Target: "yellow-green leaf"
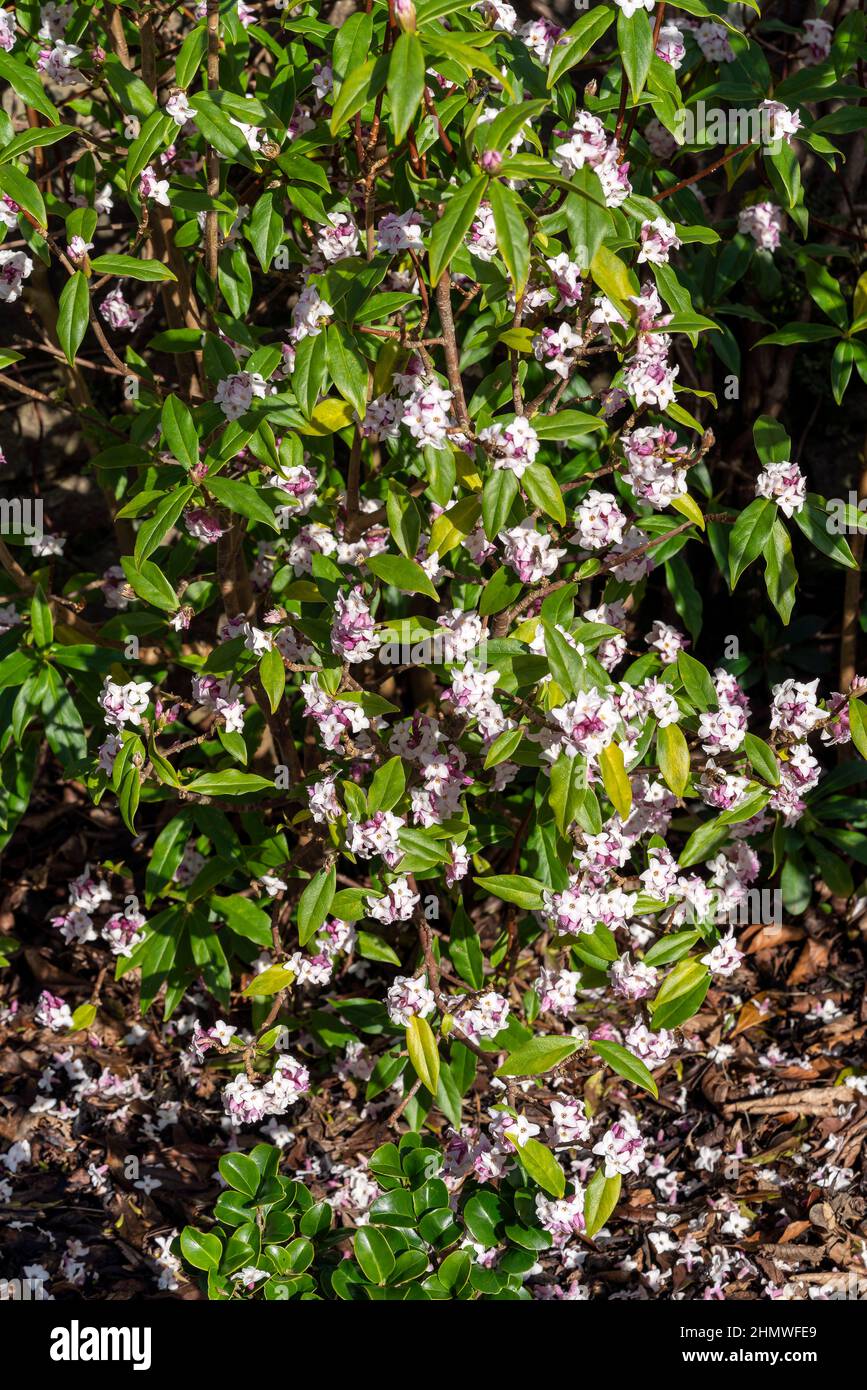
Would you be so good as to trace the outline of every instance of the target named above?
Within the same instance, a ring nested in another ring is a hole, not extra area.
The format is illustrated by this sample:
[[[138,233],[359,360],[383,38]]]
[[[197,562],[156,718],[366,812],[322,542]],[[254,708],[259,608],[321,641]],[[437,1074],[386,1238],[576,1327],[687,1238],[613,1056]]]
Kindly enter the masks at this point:
[[[616,1206],[619,1199],[622,1179],[620,1173],[606,1179],[604,1167],[600,1167],[586,1188],[584,1208],[585,1233],[590,1239],[602,1228]]]
[[[628,817],[632,804],[632,792],[630,780],[626,772],[622,750],[617,744],[611,743],[599,754],[599,764],[606,793],[623,821]]]
[[[683,796],[688,780],[690,771],[690,757],[687,742],[678,724],[669,724],[657,730],[657,753],[659,769],[667,785],[676,796]]]
[[[439,1081],[440,1061],[436,1039],[431,1028],[426,1019],[413,1015],[406,1029],[406,1040],[409,1057],[417,1075],[427,1089],[432,1095],[436,1095]]]
[[[867,711],[860,699],[851,698],[848,707],[850,728],[852,740],[857,750],[863,757],[867,759]]]
[[[256,976],[243,991],[244,997],[263,997],[273,995],[290,986],[295,978],[294,972],[286,966],[279,964],[270,967]]]
[[[546,1192],[558,1199],[563,1197],[565,1190],[565,1174],[560,1164],[547,1147],[531,1137],[522,1145],[518,1144],[516,1131],[506,1131],[506,1136],[515,1146],[522,1164],[531,1178]]]
[[[603,245],[599,247],[591,262],[590,271],[592,279],[625,318],[630,318],[634,312],[629,303],[630,297],[637,294],[639,290],[637,279],[618,255]]]
[[[689,520],[695,523],[701,530],[705,530],[705,520],[700,508],[694,498],[688,494],[684,494],[673,499],[671,504],[673,508]]]
[[[354,407],[345,399],[328,398],[319,402],[312,411],[309,420],[295,427],[299,434],[322,436],[335,433],[351,424],[355,416]]]

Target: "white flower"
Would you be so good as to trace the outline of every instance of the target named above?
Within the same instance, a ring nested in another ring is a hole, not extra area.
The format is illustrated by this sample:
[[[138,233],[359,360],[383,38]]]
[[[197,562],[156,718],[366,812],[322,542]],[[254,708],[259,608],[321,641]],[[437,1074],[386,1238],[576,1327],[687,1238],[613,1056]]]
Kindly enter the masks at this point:
[[[647,11],[652,11],[657,0],[616,0],[617,4],[627,19],[632,18],[635,14],[643,9]]]
[[[267,390],[265,379],[258,373],[252,373],[244,371],[230,375],[219,382],[214,398],[215,403],[219,404],[228,419],[235,420],[241,417],[250,407],[254,398],[264,398]]]
[[[643,223],[639,233],[640,249],[637,259],[638,263],[667,264],[671,250],[680,248],[681,242],[672,223],[662,216]]]
[[[798,464],[790,461],[777,461],[766,464],[756,481],[756,495],[775,501],[784,515],[790,518],[796,513],[801,511],[806,502],[806,480]]]
[[[183,126],[187,121],[195,119],[195,110],[191,105],[185,92],[180,89],[171,93],[165,104],[166,113],[172,118],[179,127]]]
[[[352,219],[343,213],[330,213],[327,224],[320,229],[317,240],[317,248],[327,262],[334,263],[357,254],[359,245],[359,234],[358,229]]]
[[[141,200],[152,200],[158,204],[166,207],[170,206],[169,187],[168,181],[159,179],[152,166],[148,166],[141,173],[138,190]]]
[[[149,703],[148,693],[152,688],[152,683],[132,681],[123,685],[118,684],[106,676],[103,687],[97,701],[104,711],[105,722],[119,729],[128,723],[137,727],[141,726],[141,717]]]
[[[397,976],[387,993],[386,1005],[391,1021],[404,1027],[408,1025],[411,1018],[416,1016],[424,1018],[433,1013],[437,1007],[433,992],[426,985],[421,977]]]
[[[12,303],[20,297],[23,281],[30,276],[33,268],[33,261],[23,252],[0,247],[0,301]]]
[[[773,252],[779,247],[781,234],[784,223],[784,214],[780,208],[768,201],[754,203],[742,209],[738,217],[738,231],[752,236],[759,248]]]
[[[328,320],[333,317],[333,309],[319,294],[313,286],[307,285],[301,292],[291,314],[292,326],[290,332],[291,339],[296,343],[307,336],[317,336]]]

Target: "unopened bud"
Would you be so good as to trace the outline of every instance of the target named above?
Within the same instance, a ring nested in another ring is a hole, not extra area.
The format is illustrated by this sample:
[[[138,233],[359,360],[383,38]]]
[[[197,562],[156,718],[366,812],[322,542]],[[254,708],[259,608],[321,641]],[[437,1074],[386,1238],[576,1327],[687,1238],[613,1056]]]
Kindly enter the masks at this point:
[[[393,7],[395,19],[404,32],[414,33],[416,29],[416,12],[414,0],[394,0]]]
[[[489,174],[494,174],[498,172],[502,164],[503,160],[502,154],[496,150],[485,150],[481,156],[480,164],[483,171]]]

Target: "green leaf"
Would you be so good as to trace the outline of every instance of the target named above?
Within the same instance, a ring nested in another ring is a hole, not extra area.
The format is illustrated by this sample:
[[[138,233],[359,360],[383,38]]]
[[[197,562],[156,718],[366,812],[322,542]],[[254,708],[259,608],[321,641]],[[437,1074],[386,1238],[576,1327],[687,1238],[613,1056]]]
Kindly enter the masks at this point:
[[[278,195],[274,190],[267,190],[257,199],[245,228],[246,233],[262,269],[266,273],[271,269],[277,250],[283,241],[284,233],[284,222],[277,205]]]
[[[713,681],[706,667],[700,662],[682,649],[677,656],[677,670],[690,701],[697,710],[703,712],[718,707],[718,699]]]
[[[489,180],[481,174],[472,178],[453,193],[447,203],[443,214],[436,223],[432,231],[429,244],[430,278],[431,285],[435,286],[441,275],[462,243],[471,226]]]
[[[206,488],[217,500],[231,511],[245,517],[251,521],[261,523],[273,531],[279,531],[279,527],[271,507],[249,482],[225,478],[221,476],[208,476]]]
[[[590,1044],[593,1051],[616,1072],[625,1079],[647,1091],[658,1099],[658,1087],[652,1075],[644,1063],[621,1045],[615,1042],[595,1041]]]
[[[791,458],[792,448],[791,440],[781,423],[772,416],[759,416],[753,426],[753,434],[756,451],[762,463],[787,461]]]
[[[605,428],[605,421],[585,412],[570,409],[557,412],[548,416],[534,416],[532,420],[533,426],[539,438],[546,440],[572,440],[574,436]]]
[[[564,1195],[566,1183],[565,1173],[557,1160],[547,1147],[532,1138],[528,1139],[524,1145],[518,1145],[515,1131],[506,1130],[506,1136],[515,1146],[520,1160],[528,1175],[546,1192],[558,1199]]]
[[[406,32],[399,35],[392,51],[388,70],[387,89],[391,104],[391,125],[395,140],[401,142],[414,118],[421,102],[425,84],[425,57],[421,43],[415,34]]]
[[[36,127],[25,131],[11,139],[0,151],[0,164],[6,164],[16,159],[22,154],[34,148],[48,146],[77,133],[75,126]]]
[[[566,510],[562,492],[552,472],[546,465],[534,462],[525,468],[521,483],[531,502],[560,525],[566,525]]]
[[[89,1029],[95,1020],[97,1010],[93,1004],[82,1004],[73,1012],[70,1032],[74,1032],[83,1031]]]
[[[329,125],[330,133],[334,136],[365,104],[368,100],[372,100],[385,85],[386,70],[381,62],[371,58],[361,66],[349,71],[341,85],[335,100]]]
[[[617,1174],[609,1178],[605,1177],[604,1166],[597,1170],[586,1189],[584,1206],[585,1234],[590,1239],[603,1227],[615,1208],[619,1199],[622,1181],[621,1175]]]
[[[123,556],[120,561],[126,578],[136,595],[151,604],[170,612],[175,612],[179,606],[179,601],[171,585],[157,565],[149,560],[144,560],[137,568],[131,557]]]
[[[705,822],[691,833],[677,862],[681,868],[690,867],[707,859],[728,839],[728,832],[725,826],[720,826],[718,818]]]
[[[67,771],[77,771],[77,764],[87,756],[87,744],[82,719],[76,704],[64,685],[59,673],[52,666],[45,670],[47,686],[43,695],[41,710],[48,744]]]
[[[421,530],[421,517],[415,501],[406,491],[394,486],[390,486],[386,500],[387,519],[392,537],[403,555],[411,559],[417,554]],[[432,549],[444,552],[434,544],[432,535]]]
[[[812,260],[806,260],[803,269],[807,290],[815,302],[840,330],[845,331],[848,326],[848,315],[847,306],[838,281],[825,267]]]
[[[834,351],[831,366],[832,391],[837,405],[841,404],[850,380],[860,346],[847,340],[841,340]]]
[[[354,13],[342,22],[335,38],[332,55],[332,62],[337,91],[349,72],[362,65],[370,48],[373,29],[373,20],[371,15],[362,11]]]
[[[800,510],[794,513],[793,520],[802,532],[820,552],[826,555],[837,563],[856,570],[858,565],[846,540],[840,535],[833,533],[829,528],[829,515],[825,506],[815,494],[808,494],[806,501]]]
[[[650,18],[646,11],[642,9],[628,18],[623,10],[618,13],[617,31],[618,47],[629,82],[630,89],[633,100],[637,100],[645,86],[653,55],[653,39]]]
[[[487,1249],[491,1249],[500,1244],[499,1228],[506,1213],[504,1206],[494,1191],[487,1187],[477,1191],[467,1200],[462,1213],[464,1224],[475,1242]]]
[[[518,479],[510,469],[495,469],[484,483],[482,495],[482,511],[485,534],[489,540],[493,540],[505,525],[519,489]]]
[[[523,740],[525,730],[519,727],[512,730],[507,730],[497,737],[491,745],[486,755],[483,769],[487,770],[509,759]]]
[[[176,490],[163,499],[152,518],[142,524],[136,537],[134,561],[138,567],[157,549],[166,533],[173,525],[194,494],[194,488],[190,486]]]
[[[154,844],[145,874],[146,905],[150,906],[156,896],[162,893],[173,880],[173,876],[182,858],[185,843],[190,834],[191,824],[191,811],[182,812],[169,820],[160,832]]]
[[[36,183],[12,164],[2,163],[0,167],[0,190],[27,212],[43,230],[47,227],[47,215],[42,195]]]
[[[550,787],[548,799],[555,816],[555,822],[560,833],[564,836],[575,819],[580,797],[585,788],[586,780],[586,768],[583,758],[561,754],[551,768],[550,775]]]
[[[421,566],[415,561],[406,556],[397,556],[383,554],[367,557],[366,564],[370,571],[385,583],[393,586],[403,592],[422,594],[435,599],[438,597],[437,590]]]
[[[272,646],[261,658],[259,666],[259,675],[268,698],[271,710],[275,712],[282,699],[286,681],[286,671],[281,653],[276,646]]]
[[[461,905],[457,905],[453,915],[450,928],[448,950],[449,956],[459,976],[474,990],[479,990],[484,982],[484,959],[477,931],[468,915]]]
[[[805,343],[811,343],[840,337],[839,330],[828,324],[801,323],[793,322],[772,333],[761,338],[755,345],[756,347],[764,345],[776,345],[787,346]]]
[[[867,711],[862,701],[852,696],[848,703],[849,720],[852,742],[863,758],[867,759]]]
[[[730,582],[733,590],[741,575],[763,550],[773,528],[777,513],[775,504],[769,499],[758,497],[741,513],[731,532],[729,547]]]
[[[292,375],[292,388],[303,411],[310,417],[320,396],[326,388],[328,377],[328,357],[327,334],[320,333],[315,335],[309,335],[300,342],[297,348]]]
[[[123,276],[145,282],[176,281],[176,276],[168,266],[157,260],[143,260],[129,255],[109,254],[93,258],[90,263],[92,270],[99,275],[112,275]]]
[[[351,335],[339,325],[329,324],[325,333],[327,370],[341,396],[353,406],[360,419],[365,417],[368,387],[368,369],[366,360]]]
[[[211,908],[220,920],[224,920],[233,933],[266,948],[273,948],[271,920],[268,912],[251,900],[238,894],[223,896],[212,894],[210,901]]]
[[[554,48],[549,65],[546,85],[549,90],[554,87],[560,77],[578,63],[602,36],[613,22],[614,10],[599,5],[593,5],[588,13],[584,15],[571,27]]]
[[[57,336],[67,361],[72,365],[89,323],[90,299],[88,280],[82,271],[76,271],[65,284],[59,298],[57,326]]]
[[[50,608],[46,600],[41,584],[38,584],[32,598],[30,608],[31,630],[37,649],[43,649],[50,646],[54,637],[54,627]]]
[[[178,131],[174,121],[161,110],[157,108],[145,121],[138,136],[131,144],[125,167],[126,188],[133,188],[143,170],[153,159],[160,150],[168,146],[171,140],[171,133]]]
[[[260,1181],[260,1172],[252,1158],[242,1153],[228,1153],[221,1156],[218,1162],[219,1171],[225,1182],[232,1188],[250,1197],[255,1197]]]
[[[57,126],[60,120],[57,110],[47,95],[40,79],[32,67],[20,59],[0,50],[0,77],[8,83],[17,97],[46,117],[52,125]]]
[[[222,1244],[216,1235],[199,1231],[188,1225],[181,1233],[180,1240],[181,1251],[184,1257],[194,1268],[206,1271],[218,1269],[222,1255]]]
[[[358,952],[363,958],[390,964],[396,966],[401,966],[400,958],[390,945],[380,937],[364,930],[360,930],[357,934]]]
[[[680,959],[700,938],[700,932],[694,928],[678,932],[675,932],[665,936],[653,944],[644,954],[644,961],[647,965],[654,966],[668,964]]]
[[[519,198],[505,183],[496,180],[491,184],[489,193],[498,248],[508,271],[518,297],[522,295],[528,279],[530,260],[530,246],[526,216]]]
[[[336,892],[336,866],[332,865],[328,871],[320,871],[310,880],[300,898],[298,909],[298,927],[300,944],[304,946],[318,931],[326,919]]]
[[[371,815],[379,811],[390,811],[400,800],[404,793],[406,785],[406,773],[400,756],[395,756],[377,769],[372,780],[368,797],[368,808]]]
[[[374,1226],[367,1226],[357,1231],[353,1239],[353,1248],[356,1259],[366,1278],[376,1285],[381,1286],[386,1284],[395,1266],[395,1257],[389,1244],[384,1235]]]
[[[707,967],[698,958],[688,957],[679,961],[669,973],[649,1006],[652,1026],[655,1031],[677,1027],[696,1013],[704,999],[710,984],[711,978]]]
[[[207,49],[207,28],[203,21],[190,31],[184,40],[175,62],[174,85],[185,90],[191,85],[204,59]]]
[[[438,1088],[440,1071],[440,1060],[436,1039],[427,1020],[417,1015],[412,1015],[406,1028],[406,1043],[409,1057],[416,1074],[430,1093],[435,1096]]]
[[[676,796],[682,797],[688,783],[690,771],[690,755],[686,739],[677,723],[658,727],[656,736],[657,758],[660,771],[667,785]]]
[[[566,221],[576,259],[583,274],[587,273],[606,236],[613,232],[613,221],[611,213],[600,204],[604,196],[598,175],[588,164],[574,174],[570,184],[577,191],[568,194],[564,206]]]
[[[366,900],[368,896],[382,896],[372,890],[364,889],[343,889],[335,894],[331,907],[332,915],[339,920],[351,922],[360,920],[367,915]]]
[[[499,1076],[526,1076],[539,1075],[549,1071],[577,1052],[582,1044],[576,1039],[551,1036],[537,1036],[511,1052],[495,1074]]]
[[[233,123],[227,111],[222,110],[210,94],[199,92],[190,97],[190,103],[194,109],[196,123],[205,141],[226,159],[240,163],[249,168],[254,168],[255,164],[246,138],[238,126]],[[245,119],[252,120],[252,114]]]
[[[135,817],[140,800],[141,782],[139,771],[135,766],[129,766],[122,777],[118,791],[118,805],[123,821],[131,833],[135,834]]]
[[[185,790],[196,792],[202,795],[227,796],[240,796],[254,792],[274,790],[274,782],[255,774],[247,773],[232,769],[226,769],[218,772],[202,774],[186,785]]]
[[[493,875],[481,878],[475,878],[474,882],[486,892],[506,901],[528,910],[539,910],[543,903],[544,884],[532,878],[519,875],[509,874],[507,875]]]
[[[163,404],[160,421],[163,437],[173,457],[186,468],[191,469],[198,463],[199,455],[198,437],[192,414],[188,407],[174,394],[169,394]]]
[[[746,733],[744,741],[744,749],[751,766],[756,773],[772,786],[779,786],[780,779],[779,766],[772,750],[767,743],[754,734]]]
[[[775,520],[765,551],[765,581],[768,594],[784,625],[788,625],[794,607],[798,576],[793,557],[791,539],[787,528],[779,515]]]

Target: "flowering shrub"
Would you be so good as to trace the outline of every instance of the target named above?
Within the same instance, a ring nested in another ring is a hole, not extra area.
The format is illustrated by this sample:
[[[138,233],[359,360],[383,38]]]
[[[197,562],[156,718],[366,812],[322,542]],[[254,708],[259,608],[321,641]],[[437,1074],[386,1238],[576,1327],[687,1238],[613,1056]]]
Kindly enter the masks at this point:
[[[62,777],[123,820],[128,849],[79,874],[52,920],[61,948],[140,980],[140,1005],[169,1021],[192,990],[203,989],[186,1068],[216,1072],[234,1145],[302,1116],[330,1075],[351,1075],[369,1102],[392,1093],[391,1125],[411,1130],[369,1158],[383,1192],[354,1241],[355,1260],[338,1263],[328,1209],[277,1170],[274,1149],[224,1157],[217,1232],[184,1231],[179,1249],[219,1299],[246,1288],[273,1297],[518,1297],[539,1251],[602,1227],[645,1154],[633,1107],[690,1044],[688,1022],[743,959],[736,934],[762,885],[778,884],[788,912],[855,893],[851,862],[864,863],[859,804],[844,794],[866,771],[844,744],[867,756],[867,718],[854,662],[862,549],[857,496],[837,528],[772,400],[741,421],[737,468],[718,448],[750,351],[823,344],[838,404],[855,370],[867,381],[865,287],[826,201],[811,206],[865,120],[855,73],[865,54],[863,12],[796,25],[762,21],[758,5],[594,3],[565,29],[495,0],[392,0],[332,20],[329,7],[54,5],[0,11],[2,262],[0,288],[19,347],[2,350],[3,389],[67,413],[81,428],[112,536],[65,536],[5,503],[0,651],[4,848],[45,773],[44,741]],[[798,585],[796,561],[832,589],[848,570],[844,675],[822,683],[778,661],[769,685],[749,655],[745,597],[786,642]],[[100,987],[78,1008],[46,988],[35,1021],[65,1036],[95,1027]],[[702,590],[744,625],[703,636]],[[526,1115],[542,1076],[555,1093],[541,1125]],[[604,1087],[620,1108],[591,1134]],[[23,379],[27,344],[45,380]],[[469,1261],[463,1239],[501,1258]],[[444,1161],[428,1136],[449,1130]]]

